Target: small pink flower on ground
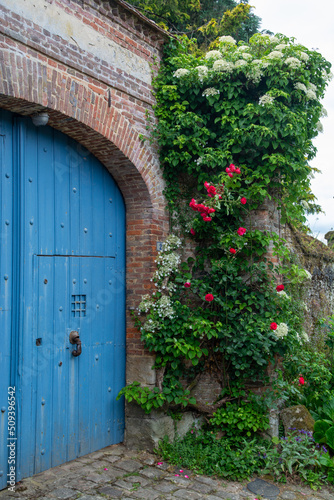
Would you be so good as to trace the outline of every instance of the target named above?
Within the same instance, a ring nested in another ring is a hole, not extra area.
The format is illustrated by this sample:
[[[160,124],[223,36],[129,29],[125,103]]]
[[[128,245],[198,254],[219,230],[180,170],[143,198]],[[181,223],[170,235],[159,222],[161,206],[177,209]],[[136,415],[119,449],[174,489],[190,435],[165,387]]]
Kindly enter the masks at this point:
[[[192,227],[190,230],[191,235],[193,235],[193,237],[196,233],[194,229]]]
[[[243,196],[240,200],[241,204],[245,205],[247,203],[247,199],[244,197]]]
[[[270,329],[272,330],[276,330],[278,325],[276,325],[278,324],[274,322],[270,324]]]
[[[105,471],[109,470],[107,469],[109,468],[104,468]]]
[[[237,234],[241,236],[242,236],[246,233],[246,229],[242,227],[239,227],[237,231]]]
[[[186,478],[189,478],[189,476],[187,475],[183,476]]]
[[[179,469],[181,470],[178,472],[183,473],[183,470]]]
[[[164,463],[162,462],[158,462],[157,465],[162,465]]]
[[[191,434],[195,433],[194,432],[194,430],[191,430]]]
[[[181,476],[179,474],[175,474],[176,478],[177,477]]]
[[[191,283],[190,282],[186,282],[185,284],[184,282],[184,287],[187,288],[191,287]]]

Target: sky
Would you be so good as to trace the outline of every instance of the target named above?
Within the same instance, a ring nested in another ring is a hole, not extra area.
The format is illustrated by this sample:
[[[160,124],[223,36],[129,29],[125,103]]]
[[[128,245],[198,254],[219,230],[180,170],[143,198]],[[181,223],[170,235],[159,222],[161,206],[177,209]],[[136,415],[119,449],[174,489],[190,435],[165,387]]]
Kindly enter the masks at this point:
[[[317,50],[333,65],[332,70],[334,74],[334,0],[284,0],[249,0],[249,4],[254,7],[253,12],[262,19],[261,29],[267,29],[275,33],[282,33],[287,36],[296,38],[296,42],[302,44],[308,48]],[[321,174],[315,174],[311,187],[318,200],[317,202],[325,213],[309,216],[308,223],[314,237],[326,242],[324,235],[334,228],[334,158],[332,154],[334,142],[334,77],[327,87],[326,95],[322,103],[329,116],[321,119],[324,131],[315,138],[313,142],[318,151],[316,157],[310,162],[311,166],[320,170]]]

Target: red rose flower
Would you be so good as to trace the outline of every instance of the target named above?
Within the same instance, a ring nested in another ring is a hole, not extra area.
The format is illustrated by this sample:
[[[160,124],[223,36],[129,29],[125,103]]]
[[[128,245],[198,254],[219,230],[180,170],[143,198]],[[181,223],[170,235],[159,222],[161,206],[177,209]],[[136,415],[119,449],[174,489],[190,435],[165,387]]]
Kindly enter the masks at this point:
[[[279,292],[284,290],[284,285],[280,284],[282,285],[278,285],[276,288],[276,291]]]
[[[305,383],[305,381],[303,377],[301,375],[299,378],[299,385],[304,385]]]
[[[227,168],[225,169],[226,173],[230,173],[231,171],[229,167],[225,167]]]
[[[190,288],[191,287],[191,283],[190,282],[186,282],[185,284],[184,282],[184,287],[186,288]]]
[[[241,204],[245,205],[247,202],[246,198],[244,197],[242,197],[240,201],[241,203]]]
[[[208,214],[214,213],[216,210],[213,208],[209,208],[207,211]]]
[[[239,227],[237,231],[238,235],[242,236],[246,233],[246,229],[242,227]]]
[[[193,235],[193,237],[196,233],[194,229],[192,227],[190,230],[191,235]]]
[[[233,174],[232,173],[228,173],[228,176],[231,178],[233,178]]]
[[[216,190],[215,186],[209,186],[207,189],[208,196],[211,197],[217,194],[216,191]]]
[[[205,299],[206,301],[210,302],[214,300],[214,298],[212,294],[210,293],[208,294],[206,294]]]
[[[204,185],[204,186],[206,189],[211,185],[207,182],[205,182]]]
[[[276,330],[278,326],[277,323],[273,322],[272,324],[271,322],[270,329],[272,330]]]
[[[240,168],[238,166],[235,171],[236,174],[240,174],[241,172]]]
[[[204,218],[203,216],[203,221],[210,221],[213,219],[211,217],[205,216]]]
[[[233,248],[229,248],[231,249],[229,250],[231,254],[235,254],[236,252],[237,251]]]
[[[236,171],[236,168],[234,164],[230,164],[229,167],[232,173]]]

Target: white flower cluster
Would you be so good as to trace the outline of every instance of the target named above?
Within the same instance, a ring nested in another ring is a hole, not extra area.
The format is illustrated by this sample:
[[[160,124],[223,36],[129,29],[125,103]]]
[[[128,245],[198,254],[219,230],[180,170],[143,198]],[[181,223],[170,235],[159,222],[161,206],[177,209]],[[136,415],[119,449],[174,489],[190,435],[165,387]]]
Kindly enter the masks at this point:
[[[304,92],[307,98],[307,99],[311,100],[312,99],[317,99],[316,90],[316,86],[313,84],[312,83],[308,83],[308,87],[304,84],[300,82],[296,82],[295,85],[294,85],[297,90],[300,90]]]
[[[306,53],[302,51],[302,52],[299,53],[299,56],[302,61],[307,62],[309,59],[309,55]]]
[[[281,298],[285,299],[286,300],[290,300],[290,296],[284,291],[279,291],[281,292],[277,292],[277,295]]]
[[[189,70],[184,68],[180,68],[178,69],[174,72],[173,76],[177,78],[182,78],[182,77],[187,75],[188,73],[189,75]]]
[[[266,94],[261,97],[260,96],[259,103],[260,105],[264,106],[268,104],[273,104],[275,99],[275,98],[267,94]]]
[[[149,295],[144,295],[142,298],[142,300],[139,305],[137,309],[141,312],[139,313],[146,313],[149,311],[153,304],[153,302],[150,297]]]
[[[208,88],[203,91],[202,96],[206,96],[206,97],[214,95],[219,95],[220,93],[220,91],[218,89],[214,88]]]
[[[208,73],[208,69],[207,66],[201,65],[194,68],[197,70],[198,74],[198,76],[201,82],[202,82],[205,77],[206,77]]]
[[[288,328],[287,324],[283,323],[280,323],[277,327],[277,328],[274,332],[277,338],[284,338],[288,333]]]
[[[280,51],[284,50],[287,46],[286,44],[282,43],[283,44],[279,44],[275,46],[275,50],[279,50]]]
[[[159,281],[167,277],[175,271],[176,271],[179,265],[180,265],[181,259],[179,255],[173,252],[165,255],[161,253],[157,259],[158,270],[154,273],[154,277],[155,281]]]
[[[247,65],[247,61],[243,60],[245,59],[239,59],[241,60],[237,60],[235,63],[235,68],[239,68],[243,66]]]
[[[213,51],[208,51],[205,56],[205,59],[209,60],[210,59],[222,59],[222,55],[220,51],[216,50],[211,50]]]
[[[252,55],[246,52],[242,52],[241,55],[243,59],[248,60],[252,59]]]
[[[319,133],[323,133],[324,129],[323,130],[323,125],[319,120],[316,125],[316,128]]]
[[[284,62],[292,69],[296,69],[300,67],[301,65],[301,64],[300,60],[295,57],[288,57]]]
[[[300,82],[296,82],[294,86],[296,90],[301,90],[306,93],[307,92],[307,88],[306,85]]]
[[[260,66],[256,65],[252,65],[246,72],[246,78],[250,81],[256,84],[259,83],[263,75]]]
[[[241,45],[243,46],[239,46],[237,49],[237,50],[242,52],[250,50],[250,47],[246,45]]]
[[[321,117],[328,117],[328,113],[326,109],[323,107],[322,106],[321,113]]]
[[[175,250],[181,247],[182,246],[182,242],[178,236],[172,234],[170,235],[169,235],[163,243],[162,246],[162,252],[167,252]]]
[[[160,327],[159,322],[151,319],[148,319],[141,328],[141,330],[146,330],[144,331],[153,333]]]
[[[279,51],[275,50],[271,52],[267,55],[267,58],[272,59],[279,59],[283,57],[283,54]]]
[[[231,36],[222,36],[218,38],[221,43],[229,43],[234,45],[236,44],[236,40]]]
[[[213,70],[218,71],[230,73],[233,71],[234,67],[233,63],[231,62],[226,61],[222,59],[218,60],[216,60],[213,65]]]

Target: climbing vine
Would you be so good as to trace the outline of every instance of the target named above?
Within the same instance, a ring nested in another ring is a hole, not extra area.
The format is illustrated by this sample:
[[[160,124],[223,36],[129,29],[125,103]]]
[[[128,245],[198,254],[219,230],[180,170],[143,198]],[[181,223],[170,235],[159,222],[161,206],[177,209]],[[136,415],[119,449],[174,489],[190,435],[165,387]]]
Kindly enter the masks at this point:
[[[152,408],[167,405],[197,405],[191,390],[203,370],[214,374],[221,384],[223,400],[233,399],[233,384],[264,378],[269,362],[308,340],[302,328],[303,311],[283,289],[309,278],[308,272],[296,266],[288,266],[289,252],[277,234],[252,228],[252,213],[270,199],[280,214],[282,224],[286,222],[299,226],[305,221],[305,214],[319,210],[309,186],[312,170],[308,163],[317,153],[311,141],[321,130],[320,119],[325,113],[320,101],[330,78],[330,64],[316,51],[310,50],[281,35],[271,36],[256,34],[246,43],[238,43],[230,36],[220,37],[209,52],[199,58],[193,54],[189,40],[172,40],[166,50],[164,64],[156,81],[156,89],[158,126],[151,133],[160,146],[161,164],[166,182],[165,194],[168,202],[174,233],[165,242],[157,260],[157,269],[152,279],[155,285],[155,292],[144,297],[138,308],[136,320],[146,347],[156,354],[155,366],[163,375],[161,385],[152,391],[135,383],[120,391],[129,401],[135,400],[149,413]],[[183,257],[184,237],[191,238],[196,249],[188,259]],[[269,245],[282,264],[274,264],[268,256]]]

